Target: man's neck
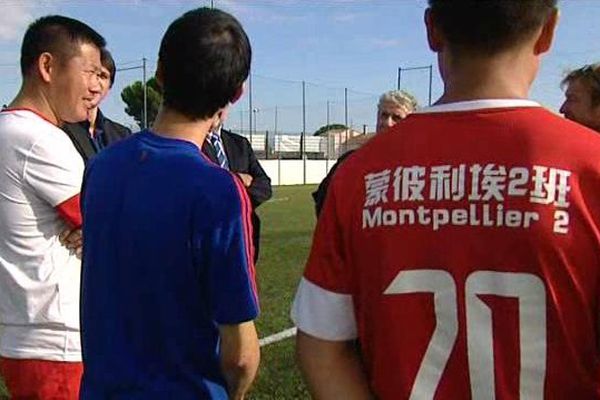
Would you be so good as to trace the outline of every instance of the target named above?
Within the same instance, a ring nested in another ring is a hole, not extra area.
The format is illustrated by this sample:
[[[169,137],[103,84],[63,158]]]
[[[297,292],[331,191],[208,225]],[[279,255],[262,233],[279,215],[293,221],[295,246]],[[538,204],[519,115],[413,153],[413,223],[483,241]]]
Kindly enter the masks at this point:
[[[222,129],[222,125],[217,128],[214,129],[209,133],[215,135],[219,137],[221,136]]]
[[[537,70],[537,65],[525,59],[526,55],[516,52],[491,57],[476,59],[467,56],[459,57],[454,60],[447,60],[444,83],[444,94],[436,104],[450,103],[464,101],[486,99],[524,99],[528,98],[529,91]]]
[[[161,105],[161,107],[151,129],[154,133],[160,136],[176,139],[180,139],[192,142],[201,150],[204,142],[212,127],[212,121],[208,120],[192,120],[185,116],[175,111]]]
[[[62,123],[43,92],[28,84],[23,84],[19,92],[13,101],[8,106],[8,108],[20,108],[29,109],[33,111],[55,125],[59,125]]]
[[[92,137],[94,136],[96,125],[98,113],[98,107],[94,107],[88,111],[89,132]]]

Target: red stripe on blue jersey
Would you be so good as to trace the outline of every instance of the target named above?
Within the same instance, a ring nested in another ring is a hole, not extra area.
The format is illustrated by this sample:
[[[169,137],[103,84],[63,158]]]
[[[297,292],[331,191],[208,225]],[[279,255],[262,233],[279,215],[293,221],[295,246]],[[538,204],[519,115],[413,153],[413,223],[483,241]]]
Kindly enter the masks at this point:
[[[212,160],[200,149],[200,151],[199,152],[203,159],[209,162],[210,164],[218,167],[221,168],[221,166]]]
[[[251,207],[246,190],[239,178],[237,176],[233,176],[234,181],[241,201],[242,221],[244,228],[244,239],[246,250],[247,263],[256,302],[258,303],[258,292],[256,282],[256,272],[254,262],[254,247],[252,241],[253,234],[252,236],[253,229],[251,221]],[[236,175],[233,172],[232,175]]]

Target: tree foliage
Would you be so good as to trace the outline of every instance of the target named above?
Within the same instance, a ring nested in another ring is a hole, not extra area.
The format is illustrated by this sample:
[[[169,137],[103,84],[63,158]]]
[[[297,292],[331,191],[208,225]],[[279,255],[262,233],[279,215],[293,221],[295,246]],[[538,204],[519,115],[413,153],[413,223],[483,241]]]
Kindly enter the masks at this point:
[[[144,100],[143,85],[141,81],[136,81],[123,89],[121,93],[121,98],[126,104],[125,112],[135,119],[140,128],[143,128],[143,114]],[[161,100],[161,94],[159,86],[155,78],[153,77],[147,81],[147,104],[148,114],[147,116],[148,126],[151,125],[156,117]]]
[[[313,135],[314,136],[320,136],[331,130],[344,130],[348,128],[346,126],[342,124],[335,123],[333,124],[325,125],[319,128]]]

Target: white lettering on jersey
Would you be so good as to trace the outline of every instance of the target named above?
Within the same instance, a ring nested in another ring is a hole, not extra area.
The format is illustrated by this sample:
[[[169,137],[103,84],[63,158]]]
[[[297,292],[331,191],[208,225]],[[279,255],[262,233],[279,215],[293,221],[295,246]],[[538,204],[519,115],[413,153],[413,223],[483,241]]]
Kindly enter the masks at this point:
[[[391,170],[385,170],[380,172],[368,174],[365,178],[365,190],[367,194],[364,205],[366,207],[378,205],[380,203],[388,203],[387,194],[389,187]]]
[[[508,167],[492,163],[482,164],[477,163],[472,165],[435,165],[430,167],[418,166],[397,166],[392,174],[390,169],[369,173],[365,177],[365,198],[362,220],[362,229],[371,229],[383,226],[425,225],[436,231],[446,226],[478,226],[490,228],[506,227],[511,228],[528,229],[541,219],[540,206],[552,207],[554,211],[553,232],[557,234],[567,234],[569,229],[569,200],[571,172],[557,168],[535,165],[530,168],[522,167]],[[516,206],[512,202],[510,209],[505,203],[513,199],[522,199],[529,195],[529,203],[536,206],[534,209]],[[458,202],[462,200],[461,206],[449,207],[449,202]],[[393,193],[389,202],[390,178]],[[419,202],[427,204],[410,204]]]

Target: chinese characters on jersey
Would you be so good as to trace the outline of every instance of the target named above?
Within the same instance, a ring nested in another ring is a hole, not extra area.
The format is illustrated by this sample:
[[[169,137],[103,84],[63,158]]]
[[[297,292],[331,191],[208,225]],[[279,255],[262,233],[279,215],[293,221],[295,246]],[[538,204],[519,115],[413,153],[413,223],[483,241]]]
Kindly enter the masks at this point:
[[[553,232],[559,234],[568,234],[569,222],[569,198],[571,172],[563,169],[538,165],[530,167],[510,167],[490,163],[469,165],[403,166],[369,173],[364,177],[365,197],[362,219],[364,230],[382,226],[413,225],[417,224],[429,226],[436,231],[446,225],[521,228],[528,228],[540,220],[539,206],[552,207],[554,211]],[[519,205],[508,208],[505,203],[514,199],[526,200],[510,203]]]

